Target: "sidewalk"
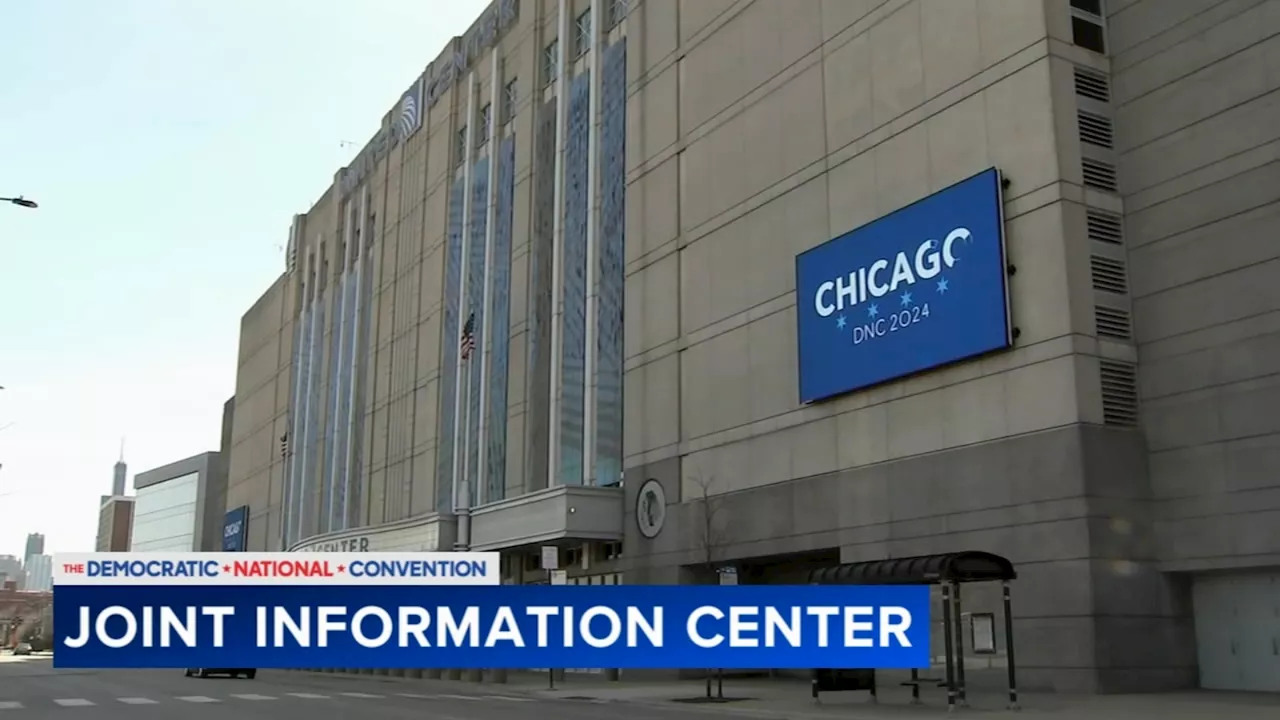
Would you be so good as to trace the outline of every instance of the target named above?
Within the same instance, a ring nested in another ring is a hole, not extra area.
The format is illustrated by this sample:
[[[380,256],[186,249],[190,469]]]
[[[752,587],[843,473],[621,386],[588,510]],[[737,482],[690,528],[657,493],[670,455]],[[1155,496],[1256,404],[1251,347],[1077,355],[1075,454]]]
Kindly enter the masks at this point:
[[[511,672],[506,684],[479,684],[460,681],[377,678],[388,682],[407,683],[448,691],[466,688],[497,694],[517,694],[551,699],[638,704],[713,714],[781,720],[905,720],[948,717],[946,688],[922,689],[920,705],[911,705],[910,690],[897,685],[898,678],[892,675],[880,681],[877,702],[872,703],[867,693],[825,694],[817,705],[813,702],[807,681],[729,678],[724,680],[724,702],[706,702],[704,680],[656,682],[626,681],[610,682],[599,676],[571,675],[549,690],[547,674]],[[1057,720],[1259,720],[1280,717],[1280,694],[1223,693],[1204,691],[1134,695],[1073,695],[1038,693],[1020,694],[1020,712],[1008,712],[1006,693],[992,689],[970,689],[967,707],[957,708],[955,715],[978,715],[986,717],[1052,716]],[[369,676],[350,676],[369,681]]]

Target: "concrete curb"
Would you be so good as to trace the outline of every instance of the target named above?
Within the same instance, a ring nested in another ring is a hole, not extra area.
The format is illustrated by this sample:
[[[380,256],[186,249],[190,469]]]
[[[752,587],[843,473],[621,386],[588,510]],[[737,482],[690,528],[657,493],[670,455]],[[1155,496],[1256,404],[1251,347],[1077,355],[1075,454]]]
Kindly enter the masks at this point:
[[[531,693],[518,688],[512,688],[500,683],[480,682],[469,682],[461,680],[429,679],[382,675],[371,675],[344,673],[333,673],[305,669],[301,670],[272,670],[276,672],[305,675],[330,681],[374,682],[395,685],[411,685],[415,687],[432,687],[461,694],[466,691],[493,696],[503,695],[523,697],[530,697]]]
[[[460,694],[467,692],[489,695],[501,695],[589,704],[622,704],[713,715],[761,718],[765,720],[831,720],[838,712],[840,720],[883,720],[884,713],[866,714],[868,708],[846,705],[839,706],[841,710],[824,713],[744,707],[741,703],[734,702],[715,704],[681,703],[673,699],[625,698],[593,697],[593,688],[575,689],[571,684],[554,690],[529,688],[509,687],[496,683],[373,675],[356,675],[345,673],[327,673],[308,670],[279,672],[296,672],[329,680],[344,679],[365,682],[373,681],[395,685],[409,685],[421,689],[430,688]]]

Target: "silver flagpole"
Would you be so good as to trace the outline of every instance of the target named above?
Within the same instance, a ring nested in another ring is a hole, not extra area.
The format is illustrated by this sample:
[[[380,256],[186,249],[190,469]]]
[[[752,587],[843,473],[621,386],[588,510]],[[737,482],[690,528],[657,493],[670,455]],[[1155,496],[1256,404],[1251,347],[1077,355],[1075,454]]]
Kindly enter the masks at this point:
[[[470,438],[469,434],[471,411],[470,401],[472,386],[471,364],[474,353],[474,325],[471,314],[467,322],[471,330],[467,342],[467,353],[463,361],[463,371],[466,377],[465,392],[462,399],[465,404],[463,415],[464,419],[463,426],[457,430],[462,432],[463,441],[462,445],[461,472],[458,482],[457,535],[454,551],[468,551],[470,547],[471,533],[470,511],[471,505],[469,478],[469,458]]]

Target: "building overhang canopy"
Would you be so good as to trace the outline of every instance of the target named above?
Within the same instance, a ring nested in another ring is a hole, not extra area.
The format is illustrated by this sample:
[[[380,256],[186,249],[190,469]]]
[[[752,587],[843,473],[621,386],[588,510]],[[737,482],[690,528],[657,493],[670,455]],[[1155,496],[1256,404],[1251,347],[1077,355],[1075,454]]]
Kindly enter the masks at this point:
[[[494,551],[543,544],[553,544],[562,540],[585,541],[618,541],[623,537],[623,491],[621,487],[606,487],[571,485],[562,485],[475,507],[471,512],[471,551]]]
[[[848,563],[814,570],[810,575],[810,584],[839,585],[895,584],[940,584],[1014,580],[1017,576],[1012,562],[1002,556],[980,551],[959,552]]]

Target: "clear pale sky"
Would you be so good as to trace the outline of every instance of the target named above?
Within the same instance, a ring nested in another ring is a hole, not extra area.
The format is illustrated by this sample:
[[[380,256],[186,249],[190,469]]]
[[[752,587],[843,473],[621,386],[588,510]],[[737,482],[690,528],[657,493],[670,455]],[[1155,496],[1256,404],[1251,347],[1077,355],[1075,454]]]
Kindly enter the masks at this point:
[[[218,447],[222,405],[233,394],[240,317],[284,268],[283,248],[292,214],[306,211],[375,131],[382,117],[453,35],[462,33],[489,3],[479,0],[43,0],[3,3],[0,25],[0,197],[24,195],[41,203],[37,211],[0,203],[0,387],[0,539],[0,554],[21,555],[27,532],[45,532],[48,553],[93,550],[99,496],[107,492],[123,436],[130,478],[142,471]]]

